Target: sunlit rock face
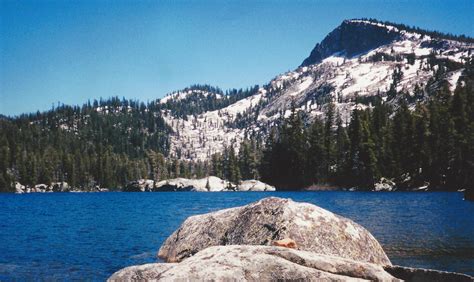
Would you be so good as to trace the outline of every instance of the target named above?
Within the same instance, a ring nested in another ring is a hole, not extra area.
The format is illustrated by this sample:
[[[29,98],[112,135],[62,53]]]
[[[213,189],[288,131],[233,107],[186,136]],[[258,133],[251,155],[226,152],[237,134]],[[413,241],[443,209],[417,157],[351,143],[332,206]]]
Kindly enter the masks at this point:
[[[389,260],[379,243],[366,229],[350,220],[308,203],[300,203],[287,199],[269,197],[242,207],[227,209],[211,213],[189,217],[164,243],[159,251],[158,256],[169,262],[178,262],[210,246],[225,245],[271,245],[274,240],[290,238],[296,242],[299,250],[304,250],[316,253],[383,265],[390,265]]]

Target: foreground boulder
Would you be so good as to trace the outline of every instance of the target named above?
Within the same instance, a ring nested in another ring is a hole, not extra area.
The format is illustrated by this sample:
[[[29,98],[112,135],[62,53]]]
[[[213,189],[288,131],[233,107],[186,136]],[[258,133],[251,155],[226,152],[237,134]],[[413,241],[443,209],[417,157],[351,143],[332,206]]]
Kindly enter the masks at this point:
[[[382,265],[391,265],[389,259],[378,242],[366,229],[350,220],[308,203],[298,203],[288,199],[269,197],[242,207],[227,209],[211,213],[189,217],[164,243],[159,251],[158,256],[169,262],[178,262],[210,246],[225,245],[271,245],[273,241],[290,238],[296,242],[299,250],[305,250],[320,254],[333,256]]]
[[[387,272],[379,265],[317,254],[311,252],[271,246],[233,246],[214,246],[201,251],[180,263],[158,263],[127,267],[115,273],[110,277],[108,281],[125,281],[148,280],[154,279],[168,281],[272,281],[281,280],[304,281],[329,280],[334,281],[358,281],[362,279],[376,281],[399,281]]]

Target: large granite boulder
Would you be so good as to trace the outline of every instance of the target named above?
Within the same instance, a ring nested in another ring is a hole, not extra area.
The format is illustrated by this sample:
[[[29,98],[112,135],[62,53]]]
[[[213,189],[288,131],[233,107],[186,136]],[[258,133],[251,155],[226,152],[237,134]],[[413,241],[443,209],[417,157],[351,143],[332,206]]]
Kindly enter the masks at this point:
[[[378,242],[366,229],[350,220],[308,203],[300,203],[287,199],[269,197],[242,207],[227,209],[211,213],[189,217],[164,243],[158,252],[158,256],[169,262],[178,262],[210,246],[225,245],[271,245],[272,241],[286,238],[290,238],[297,242],[298,249],[316,253],[383,265],[391,265],[387,256]]]
[[[185,281],[273,281],[281,280],[302,281],[319,281],[323,280],[338,281],[359,281],[363,280],[382,281],[399,281],[386,271],[380,265],[317,254],[311,252],[271,246],[234,246],[216,246],[205,249],[179,263],[155,263],[138,266],[127,267],[115,273],[110,277],[108,281],[133,281],[142,280]]]

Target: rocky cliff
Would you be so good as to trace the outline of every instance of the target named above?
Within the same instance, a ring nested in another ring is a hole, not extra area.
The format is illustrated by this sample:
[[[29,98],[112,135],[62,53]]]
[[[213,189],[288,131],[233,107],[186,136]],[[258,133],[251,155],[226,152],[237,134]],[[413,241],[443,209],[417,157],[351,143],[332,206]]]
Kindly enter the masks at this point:
[[[331,32],[319,43],[314,48],[309,55],[300,66],[306,66],[319,63],[326,58],[336,54],[339,56],[351,57],[365,53],[368,51],[390,43],[400,36],[399,30],[393,27],[388,28],[384,25],[380,24],[369,24],[365,21],[359,20],[345,20],[342,24]]]

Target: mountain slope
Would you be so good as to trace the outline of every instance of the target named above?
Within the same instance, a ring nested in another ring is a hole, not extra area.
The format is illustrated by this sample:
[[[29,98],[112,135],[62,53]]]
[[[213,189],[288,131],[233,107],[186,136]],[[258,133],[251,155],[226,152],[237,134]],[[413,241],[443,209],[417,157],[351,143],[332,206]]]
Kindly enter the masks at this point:
[[[237,151],[241,141],[250,136],[260,138],[269,132],[270,128],[289,115],[292,106],[303,113],[310,119],[321,117],[328,102],[333,102],[343,121],[348,122],[352,109],[370,107],[373,97],[380,97],[384,102],[397,105],[399,98],[406,98],[411,104],[428,99],[430,92],[442,87],[447,87],[453,92],[468,62],[473,59],[474,43],[462,37],[455,41],[454,37],[413,29],[401,29],[405,26],[388,24],[367,20],[346,20],[315,47],[308,58],[295,70],[278,76],[253,94],[225,107],[188,116],[184,119],[174,116],[168,112],[163,113],[166,122],[175,131],[170,137],[170,156],[188,160],[207,160],[213,153],[221,152],[227,146],[233,145]]]

